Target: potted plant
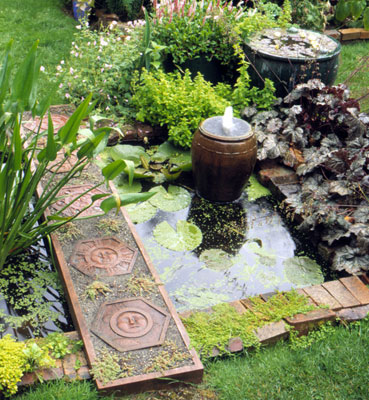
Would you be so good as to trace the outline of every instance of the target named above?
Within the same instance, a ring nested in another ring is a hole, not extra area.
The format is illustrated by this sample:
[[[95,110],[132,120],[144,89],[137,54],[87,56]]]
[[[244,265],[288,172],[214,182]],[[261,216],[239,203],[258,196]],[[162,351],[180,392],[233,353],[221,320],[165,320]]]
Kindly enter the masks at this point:
[[[88,14],[92,7],[94,7],[95,0],[73,0],[73,11],[74,17],[77,21],[87,17]]]
[[[161,45],[166,46],[165,51],[167,57],[165,67],[173,70],[175,65],[183,69],[188,68],[195,73],[199,71],[209,80],[217,81],[222,73],[221,66],[228,66],[235,60],[233,47],[238,41],[238,36],[233,29],[236,21],[242,17],[244,13],[243,9],[221,1],[206,0],[199,2],[192,0],[186,0],[182,2],[170,0],[161,1],[159,5],[156,0],[152,3],[154,10],[152,40]]]

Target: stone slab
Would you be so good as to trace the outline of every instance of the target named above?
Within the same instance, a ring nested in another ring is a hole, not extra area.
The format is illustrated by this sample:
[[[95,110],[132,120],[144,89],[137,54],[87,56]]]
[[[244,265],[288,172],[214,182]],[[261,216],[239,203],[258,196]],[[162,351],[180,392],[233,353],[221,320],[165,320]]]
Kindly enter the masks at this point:
[[[262,184],[268,184],[273,178],[274,184],[294,184],[298,181],[298,177],[293,169],[284,167],[276,164],[273,168],[263,169],[259,171],[259,177]]]
[[[353,276],[349,277],[341,278],[340,281],[362,305],[364,305],[369,304],[369,288],[356,276]]]
[[[282,339],[286,339],[289,335],[289,332],[286,327],[284,321],[277,322],[271,323],[257,329],[255,333],[259,340],[263,344],[272,344]]]
[[[359,307],[343,309],[337,312],[337,317],[348,322],[353,322],[358,321],[363,319],[368,315],[369,311],[369,303],[368,305],[360,306]]]
[[[361,304],[351,293],[339,280],[335,280],[337,281],[332,281],[324,283],[322,286],[345,308],[348,308],[358,306]]]
[[[42,378],[42,380],[46,381],[51,380],[59,379],[63,378],[64,374],[64,372],[63,368],[52,368],[50,369],[46,369],[39,371],[39,373]]]
[[[330,294],[323,286],[319,285],[314,285],[314,286],[303,288],[304,292],[306,292],[313,300],[317,305],[325,305],[329,306],[329,308],[333,310],[337,310],[342,308],[342,305],[332,296]]]
[[[300,335],[305,335],[312,329],[325,322],[334,320],[336,317],[336,313],[330,310],[326,309],[318,309],[309,312],[305,314],[296,314],[295,316],[286,318],[286,322],[293,327],[298,331]]]

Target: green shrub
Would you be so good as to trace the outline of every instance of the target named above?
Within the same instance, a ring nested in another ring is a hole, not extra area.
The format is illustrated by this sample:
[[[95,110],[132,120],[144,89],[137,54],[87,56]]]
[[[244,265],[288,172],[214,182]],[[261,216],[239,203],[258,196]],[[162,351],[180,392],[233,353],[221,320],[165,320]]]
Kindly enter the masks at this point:
[[[131,21],[137,19],[140,13],[143,4],[143,0],[106,0],[106,3],[110,11],[117,14],[120,18]]]
[[[210,82],[206,82],[200,73],[192,80],[190,72],[187,69],[183,77],[178,71],[173,73],[166,74],[162,71],[158,71],[154,73],[148,72],[144,70],[141,76],[141,82],[136,82],[134,86],[134,94],[132,98],[132,103],[137,109],[137,119],[140,121],[146,121],[154,125],[167,125],[169,133],[169,140],[178,146],[185,148],[190,148],[193,134],[202,120],[215,115],[222,115],[226,107],[231,103],[219,95]]]

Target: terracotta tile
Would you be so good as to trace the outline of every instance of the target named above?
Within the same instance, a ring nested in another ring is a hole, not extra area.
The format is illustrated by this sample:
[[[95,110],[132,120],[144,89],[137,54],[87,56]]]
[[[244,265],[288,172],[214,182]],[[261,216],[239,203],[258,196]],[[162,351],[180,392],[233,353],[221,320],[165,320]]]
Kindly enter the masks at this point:
[[[324,287],[320,285],[316,285],[314,286],[303,288],[303,289],[313,300],[317,305],[325,305],[329,306],[329,308],[333,310],[337,310],[342,308],[342,305],[333,297],[332,297]]]
[[[369,304],[369,289],[357,276],[353,276],[351,277],[341,278],[340,281],[351,293],[362,305]]]
[[[284,320],[277,322],[271,323],[257,329],[255,333],[259,340],[263,344],[271,344],[276,342],[289,336],[289,332],[286,328]]]
[[[314,306],[316,306],[316,304],[309,295],[305,292],[304,291],[303,289],[298,289],[296,290],[298,294],[302,295],[308,299],[308,304]]]
[[[89,368],[87,366],[83,366],[77,370],[77,376],[78,378],[87,380],[91,378],[90,371],[89,373]]]
[[[322,285],[344,308],[348,308],[358,306],[361,304],[341,282],[336,280],[336,281],[327,282]]]
[[[27,385],[31,385],[37,382],[38,380],[38,379],[35,373],[31,372],[33,373],[27,373],[22,376],[21,382],[19,382],[19,386]]]
[[[309,312],[305,314],[298,314],[293,317],[286,318],[287,323],[294,327],[302,335],[307,334],[309,330],[310,330],[322,323],[329,321],[335,320],[336,315],[333,311],[326,309],[318,309]]]
[[[39,371],[40,374],[45,381],[59,379],[63,377],[64,375],[64,373],[63,368],[52,368],[50,369],[46,369]]]

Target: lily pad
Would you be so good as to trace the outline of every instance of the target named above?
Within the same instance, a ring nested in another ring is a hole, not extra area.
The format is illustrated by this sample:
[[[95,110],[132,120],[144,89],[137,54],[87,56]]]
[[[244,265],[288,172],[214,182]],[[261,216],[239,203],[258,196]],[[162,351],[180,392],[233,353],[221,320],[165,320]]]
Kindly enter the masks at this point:
[[[229,268],[233,265],[228,253],[220,249],[209,249],[202,252],[199,258],[200,261],[205,263],[207,267],[214,270],[221,271],[225,270]]]
[[[109,148],[109,153],[110,157],[114,160],[129,160],[133,161],[136,167],[141,164],[141,157],[145,157],[148,161],[150,159],[146,153],[144,148],[140,146],[126,145],[117,145]]]
[[[137,224],[145,222],[149,220],[154,217],[157,211],[157,208],[153,206],[147,201],[145,202],[140,203],[136,204],[132,204],[125,207],[133,223]]]
[[[171,226],[168,222],[164,221],[157,225],[154,230],[153,233],[155,240],[161,245],[171,250],[177,251],[181,251],[192,250],[199,246],[202,241],[202,234],[200,229],[195,225],[183,220],[177,221],[176,230]]]
[[[173,157],[178,154],[181,153],[181,150],[175,147],[170,143],[166,141],[159,146],[155,154],[152,155],[151,160],[157,162],[163,162],[167,160],[171,157]]]
[[[311,285],[322,284],[324,281],[324,277],[321,268],[315,261],[310,258],[306,256],[295,256],[287,259],[283,262],[284,266],[284,274],[287,280],[292,283],[300,287]]]
[[[249,180],[249,184],[246,189],[248,196],[249,201],[254,201],[262,197],[266,197],[271,195],[271,194],[270,190],[259,183],[255,176],[256,175],[251,175],[250,179]]]
[[[130,186],[128,179],[128,176],[122,174],[115,179],[114,179],[113,183],[114,183],[119,194],[122,193],[137,193],[141,192],[142,188],[142,185],[140,181],[134,180]]]
[[[157,186],[151,189],[150,188],[150,192],[158,192],[150,199],[150,203],[155,206],[164,211],[173,212],[178,211],[185,208],[189,205],[191,201],[191,197],[188,191],[181,187],[172,185],[169,185],[167,192],[163,186]]]
[[[192,162],[191,155],[190,151],[184,151],[178,154],[177,154],[169,159],[170,164],[173,164],[171,171],[191,171],[192,169]]]

